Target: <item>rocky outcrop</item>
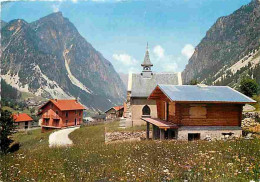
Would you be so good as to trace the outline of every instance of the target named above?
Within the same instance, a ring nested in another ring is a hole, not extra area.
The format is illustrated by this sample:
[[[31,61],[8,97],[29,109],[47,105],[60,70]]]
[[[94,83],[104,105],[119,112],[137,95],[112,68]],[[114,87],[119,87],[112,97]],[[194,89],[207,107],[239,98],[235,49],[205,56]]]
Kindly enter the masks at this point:
[[[249,128],[254,127],[258,125],[260,125],[260,113],[258,112],[244,112],[243,115],[243,119],[241,124],[242,128]]]
[[[196,79],[200,82],[208,84],[216,84],[227,85],[237,81],[242,72],[247,71],[246,74],[257,78],[260,84],[260,78],[259,74],[260,66],[259,67],[260,51],[259,52],[260,44],[260,2],[257,0],[252,0],[252,2],[247,5],[243,6],[232,14],[231,15],[219,18],[216,22],[208,31],[205,36],[196,48],[185,69],[182,73],[183,82],[187,84],[193,79]],[[234,65],[240,69],[227,69]],[[240,65],[235,65],[238,61]]]

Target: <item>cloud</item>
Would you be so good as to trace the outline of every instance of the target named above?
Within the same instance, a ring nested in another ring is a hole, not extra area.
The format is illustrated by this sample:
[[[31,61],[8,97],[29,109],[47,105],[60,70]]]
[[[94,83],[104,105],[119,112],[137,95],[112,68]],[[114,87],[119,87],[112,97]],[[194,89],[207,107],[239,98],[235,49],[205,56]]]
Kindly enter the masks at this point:
[[[172,63],[168,63],[163,65],[162,67],[164,71],[169,72],[176,72],[178,68],[178,64],[174,62]]]
[[[186,44],[183,48],[181,52],[182,54],[183,55],[187,57],[189,59],[193,54],[195,49],[194,49],[193,45],[189,44]]]
[[[138,61],[129,55],[127,54],[113,54],[112,57],[116,60],[120,62],[125,65],[129,66],[131,65],[135,65]]]
[[[53,4],[52,7],[53,12],[58,12],[59,10],[60,4]]]
[[[164,49],[159,45],[158,45],[153,48],[153,52],[156,56],[157,57],[160,59],[164,57]]]
[[[72,0],[73,3],[77,3],[77,0]]]

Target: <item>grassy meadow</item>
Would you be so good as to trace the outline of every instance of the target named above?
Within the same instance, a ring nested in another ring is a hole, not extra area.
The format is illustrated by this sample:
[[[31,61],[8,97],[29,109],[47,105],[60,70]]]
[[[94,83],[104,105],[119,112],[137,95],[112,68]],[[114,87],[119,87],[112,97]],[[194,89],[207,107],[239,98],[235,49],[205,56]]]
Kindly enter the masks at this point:
[[[217,141],[213,142],[199,141],[194,142],[160,141],[147,141],[106,144],[104,142],[104,125],[95,125],[97,126],[82,127],[69,135],[75,144],[69,148],[48,148],[48,137],[50,133],[41,133],[40,130],[34,130],[31,134],[21,133],[15,134],[14,139],[22,144],[20,151],[0,157],[0,181],[98,181],[102,182],[109,181],[198,181],[258,181],[260,177],[260,139],[256,138],[251,140]]]

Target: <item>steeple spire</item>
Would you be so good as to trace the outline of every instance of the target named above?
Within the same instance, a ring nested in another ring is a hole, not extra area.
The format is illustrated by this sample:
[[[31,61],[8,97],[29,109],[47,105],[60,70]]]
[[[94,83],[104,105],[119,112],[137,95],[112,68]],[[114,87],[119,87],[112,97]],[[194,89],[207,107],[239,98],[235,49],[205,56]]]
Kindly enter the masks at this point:
[[[147,44],[146,51],[143,63],[140,65],[143,67],[143,71],[151,71],[151,68],[153,65],[150,60],[149,54],[148,41]]]

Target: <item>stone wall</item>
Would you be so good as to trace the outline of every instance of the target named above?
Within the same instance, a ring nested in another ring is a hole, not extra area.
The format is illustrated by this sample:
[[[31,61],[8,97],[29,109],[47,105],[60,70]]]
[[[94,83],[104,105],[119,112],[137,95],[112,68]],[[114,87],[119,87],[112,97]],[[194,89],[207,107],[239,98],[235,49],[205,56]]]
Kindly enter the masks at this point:
[[[25,130],[25,122],[18,122],[16,123],[17,127],[17,131],[18,130],[20,131]],[[31,121],[29,122],[28,123],[28,129],[32,128],[32,121]]]
[[[260,124],[260,113],[258,112],[244,112],[243,115],[243,119],[241,123],[242,128],[247,128],[254,127]]]
[[[189,126],[184,126],[179,128],[178,129],[177,139],[179,140],[182,140],[187,141],[188,139],[188,134],[191,133],[199,133],[200,135],[200,140],[217,140],[222,139],[226,137],[241,137],[242,135],[242,131],[241,127],[229,126],[224,127],[206,126],[207,127],[203,126],[193,127],[192,126],[188,127]],[[227,136],[223,135],[224,132]],[[230,132],[230,136],[229,134]]]

